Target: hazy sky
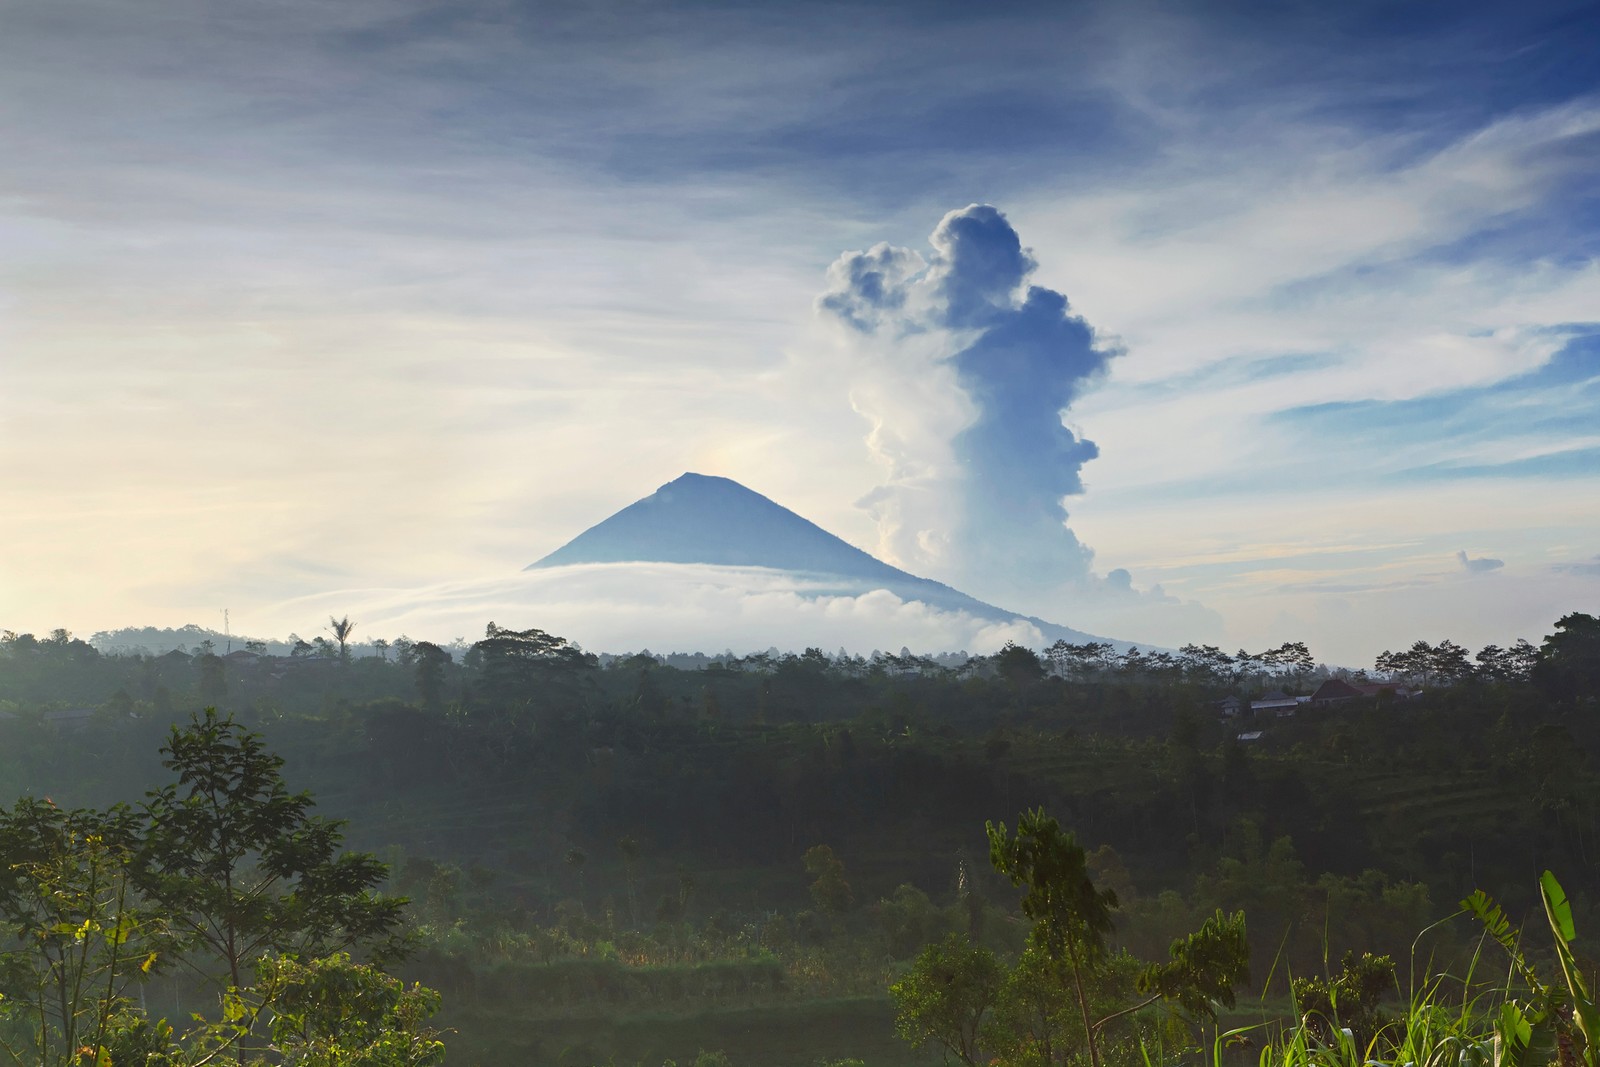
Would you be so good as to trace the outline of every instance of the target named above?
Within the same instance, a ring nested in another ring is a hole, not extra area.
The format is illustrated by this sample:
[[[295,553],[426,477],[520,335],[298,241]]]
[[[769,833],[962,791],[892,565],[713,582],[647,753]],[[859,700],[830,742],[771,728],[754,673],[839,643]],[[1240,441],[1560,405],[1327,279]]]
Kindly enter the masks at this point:
[[[1559,614],[1600,609],[1600,22],[1593,3],[1277,4],[618,3],[0,0],[0,628],[89,631],[129,624],[219,624],[227,606],[236,632],[318,631],[307,598],[508,575],[687,469],[734,478],[907,569],[1074,627],[1148,642],[1260,646],[1305,639],[1320,658],[1355,663],[1413,638],[1480,644],[1540,637]]]

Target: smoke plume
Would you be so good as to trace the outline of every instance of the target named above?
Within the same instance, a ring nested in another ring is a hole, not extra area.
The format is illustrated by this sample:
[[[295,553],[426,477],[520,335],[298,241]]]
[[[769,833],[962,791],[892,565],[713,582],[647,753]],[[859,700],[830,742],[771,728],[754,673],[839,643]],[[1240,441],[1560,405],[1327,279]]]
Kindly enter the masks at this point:
[[[817,302],[820,311],[840,324],[853,352],[852,403],[871,424],[867,442],[886,468],[886,481],[863,501],[879,524],[880,550],[903,564],[958,583],[979,595],[1036,600],[1040,591],[1088,578],[1092,553],[1066,525],[1065,498],[1083,491],[1081,468],[1098,454],[1094,443],[1068,429],[1063,416],[1084,387],[1103,374],[1116,349],[1101,344],[1061,293],[1028,282],[1037,264],[1003,213],[985,204],[947,213],[930,237],[931,257],[885,244],[841,256],[829,270],[830,289]]]

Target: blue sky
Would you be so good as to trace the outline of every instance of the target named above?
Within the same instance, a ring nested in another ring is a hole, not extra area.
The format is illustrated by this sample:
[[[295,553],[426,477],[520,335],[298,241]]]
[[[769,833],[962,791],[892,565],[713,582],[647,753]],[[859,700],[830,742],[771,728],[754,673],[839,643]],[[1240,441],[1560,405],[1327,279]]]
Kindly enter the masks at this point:
[[[530,4],[0,0],[0,497],[0,535],[14,564],[0,571],[0,627],[213,623],[228,606],[239,630],[317,630],[299,598],[508,574],[686,469],[736,478],[867,549],[980,596],[1088,630],[1173,646],[1192,639],[1245,648],[1305,639],[1322,659],[1364,663],[1383,646],[1449,637],[1472,645],[1541,636],[1560,613],[1600,607],[1600,63],[1600,17],[1591,4]],[[1028,262],[981,267],[1021,288],[984,293],[991,314],[1040,326],[999,357],[997,326],[951,313],[948,248],[929,239],[972,204],[996,208]],[[865,332],[827,310],[847,265],[882,244],[909,302]],[[1060,307],[1027,319],[1027,287]],[[1015,504],[1026,522],[992,521]]]

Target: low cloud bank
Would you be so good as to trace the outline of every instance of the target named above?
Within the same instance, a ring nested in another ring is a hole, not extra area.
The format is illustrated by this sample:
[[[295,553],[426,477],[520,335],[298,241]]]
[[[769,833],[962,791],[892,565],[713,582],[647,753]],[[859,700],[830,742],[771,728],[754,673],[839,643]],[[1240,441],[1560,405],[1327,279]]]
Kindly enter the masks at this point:
[[[301,631],[332,614],[357,619],[365,636],[409,636],[443,643],[458,637],[476,641],[489,621],[514,628],[539,627],[599,652],[654,651],[752,652],[774,647],[795,651],[811,646],[861,653],[907,647],[920,654],[964,650],[977,654],[994,653],[1008,641],[1039,648],[1046,643],[1037,628],[1023,620],[999,621],[904,601],[885,590],[850,589],[837,582],[764,569],[681,564],[621,563],[561,567],[483,580],[395,590],[347,590],[294,600],[266,609],[257,616],[264,625]]]

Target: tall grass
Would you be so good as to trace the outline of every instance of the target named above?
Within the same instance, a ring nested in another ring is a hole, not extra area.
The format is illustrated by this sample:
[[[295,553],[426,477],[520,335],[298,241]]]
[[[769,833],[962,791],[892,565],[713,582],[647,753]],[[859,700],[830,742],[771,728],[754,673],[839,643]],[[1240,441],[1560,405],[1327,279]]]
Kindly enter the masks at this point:
[[[1210,1067],[1241,1067],[1249,1062],[1245,1050],[1260,1048],[1253,1061],[1262,1067],[1528,1067],[1524,1060],[1508,1057],[1496,1034],[1503,1010],[1525,991],[1518,987],[1515,968],[1509,968],[1505,978],[1491,983],[1478,978],[1484,948],[1491,938],[1485,933],[1460,974],[1433,971],[1431,957],[1417,977],[1417,947],[1430,932],[1467,914],[1465,909],[1423,930],[1413,944],[1408,993],[1402,991],[1402,1008],[1375,1028],[1364,1041],[1340,1019],[1337,1002],[1331,1018],[1305,1013],[1294,1003],[1290,1022],[1263,1022],[1218,1033],[1210,1053]]]
[[[1475,1001],[1463,1002],[1439,996],[1440,988],[1437,984],[1410,1001],[1401,1016],[1384,1025],[1363,1045],[1348,1027],[1321,1025],[1307,1018],[1285,1028],[1261,1046],[1257,1061],[1260,1067],[1371,1067],[1378,1064],[1411,1067],[1484,1067],[1494,1061],[1492,1015]],[[1257,1028],[1244,1028],[1220,1034],[1211,1053],[1214,1067],[1237,1067],[1240,1058],[1230,1054],[1234,1040]]]

